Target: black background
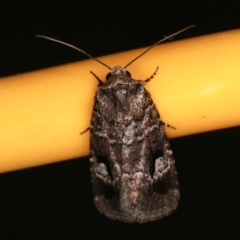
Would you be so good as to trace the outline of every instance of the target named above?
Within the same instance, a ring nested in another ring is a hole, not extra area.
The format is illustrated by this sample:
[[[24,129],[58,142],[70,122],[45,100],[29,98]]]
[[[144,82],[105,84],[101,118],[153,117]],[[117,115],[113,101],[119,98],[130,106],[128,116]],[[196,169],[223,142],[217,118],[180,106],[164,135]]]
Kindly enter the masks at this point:
[[[171,146],[174,152],[179,178],[181,197],[178,208],[173,214],[158,221],[141,224],[129,224],[111,220],[98,213],[93,203],[88,158],[83,158],[2,174],[0,176],[0,239],[7,239],[155,239],[240,239],[239,231],[240,197],[239,184],[240,155],[239,151],[240,137],[240,127],[229,129],[195,135],[171,140]],[[58,1],[1,1],[0,6],[0,77],[7,76],[85,59],[86,57],[67,47],[46,40],[34,38],[36,34],[46,35],[65,41],[81,48],[94,56],[98,56],[151,45],[162,37],[194,23],[197,27],[177,36],[175,40],[228,30],[240,28],[240,10],[239,1],[146,1],[142,3],[138,1],[129,3],[125,1]]]

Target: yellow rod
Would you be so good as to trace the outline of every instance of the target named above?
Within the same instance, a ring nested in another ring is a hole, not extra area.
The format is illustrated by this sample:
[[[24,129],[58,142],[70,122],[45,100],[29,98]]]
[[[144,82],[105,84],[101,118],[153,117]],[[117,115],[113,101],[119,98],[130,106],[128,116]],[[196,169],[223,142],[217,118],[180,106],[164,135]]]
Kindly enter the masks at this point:
[[[104,80],[109,70],[93,60],[89,60],[73,63],[28,73],[16,75],[0,79],[0,132],[0,172],[5,172],[89,155],[89,132],[79,135],[89,126],[95,93],[97,89],[97,80],[88,72],[92,71]],[[233,30],[160,45],[155,47],[127,68],[135,79],[145,80],[153,73],[157,66],[161,67],[156,76],[146,86],[159,110],[163,121],[174,126],[176,130],[166,128],[167,136],[171,138],[240,125],[240,46],[240,30]],[[143,48],[98,58],[111,67],[119,65],[124,66],[147,48]]]

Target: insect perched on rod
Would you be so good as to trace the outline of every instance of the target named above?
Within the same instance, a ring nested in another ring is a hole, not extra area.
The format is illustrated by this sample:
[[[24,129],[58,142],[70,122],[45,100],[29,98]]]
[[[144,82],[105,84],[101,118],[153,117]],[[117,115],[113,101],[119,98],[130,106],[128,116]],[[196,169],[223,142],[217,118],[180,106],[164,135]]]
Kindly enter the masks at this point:
[[[180,196],[177,177],[173,155],[167,138],[164,129],[164,123],[161,119],[157,109],[144,85],[154,77],[158,69],[158,67],[152,76],[145,80],[134,80],[126,69],[132,63],[156,45],[192,27],[190,26],[163,39],[154,44],[124,67],[117,66],[112,69],[104,63],[78,48],[69,44],[44,36],[38,35],[37,37],[45,38],[71,47],[79,51],[110,69],[106,77],[106,82],[101,81],[93,72],[92,73],[99,83],[99,88],[95,96],[90,128],[90,160],[92,181],[94,197],[94,201],[99,211],[108,217],[115,220],[121,220],[127,222],[137,222],[141,223],[156,220],[168,215],[177,208],[178,202]]]

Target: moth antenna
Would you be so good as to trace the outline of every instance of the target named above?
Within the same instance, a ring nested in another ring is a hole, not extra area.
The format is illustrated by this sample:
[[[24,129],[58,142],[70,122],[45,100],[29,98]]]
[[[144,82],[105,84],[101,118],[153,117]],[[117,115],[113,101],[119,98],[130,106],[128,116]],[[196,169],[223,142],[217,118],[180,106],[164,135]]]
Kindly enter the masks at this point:
[[[75,46],[59,40],[45,36],[41,35],[36,35],[36,37],[42,38],[52,41],[65,45],[74,49],[82,53],[92,59],[98,62],[106,67],[111,70],[111,68],[107,65],[98,59],[92,56],[86,52],[79,48],[75,47]]]
[[[196,25],[192,25],[190,26],[185,28],[175,33],[165,37],[162,39],[158,41],[154,44],[151,46],[146,50],[138,56],[135,58],[124,67],[125,69],[131,64],[147,52],[155,46],[164,41],[168,39],[170,39],[175,36],[189,29],[190,28],[196,27],[194,26]]]

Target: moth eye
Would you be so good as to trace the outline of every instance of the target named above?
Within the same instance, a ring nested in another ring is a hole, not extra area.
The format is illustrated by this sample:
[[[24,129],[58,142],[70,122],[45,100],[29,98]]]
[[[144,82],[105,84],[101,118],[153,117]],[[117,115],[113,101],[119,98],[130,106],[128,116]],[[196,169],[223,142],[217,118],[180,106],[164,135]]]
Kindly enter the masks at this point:
[[[106,76],[106,80],[108,80],[111,76],[111,72],[109,72]]]
[[[126,71],[126,73],[130,78],[131,76],[131,75],[129,71]]]

